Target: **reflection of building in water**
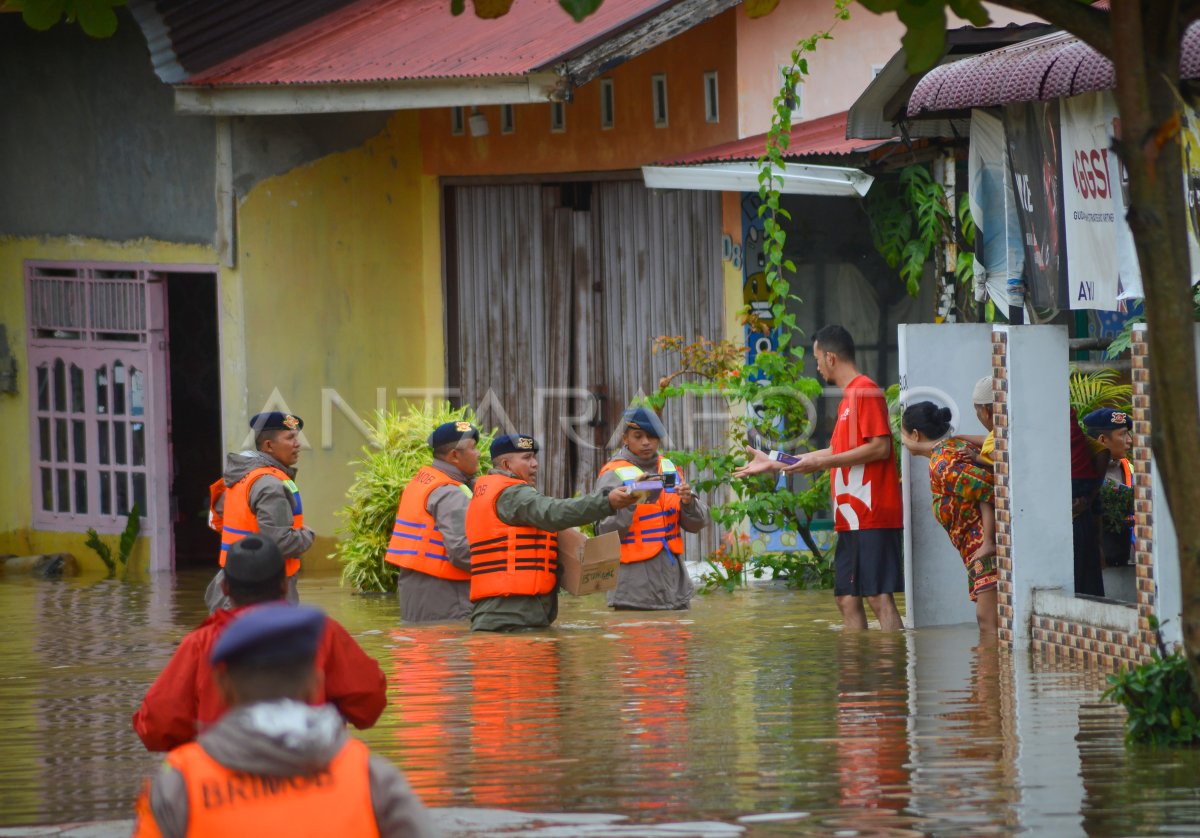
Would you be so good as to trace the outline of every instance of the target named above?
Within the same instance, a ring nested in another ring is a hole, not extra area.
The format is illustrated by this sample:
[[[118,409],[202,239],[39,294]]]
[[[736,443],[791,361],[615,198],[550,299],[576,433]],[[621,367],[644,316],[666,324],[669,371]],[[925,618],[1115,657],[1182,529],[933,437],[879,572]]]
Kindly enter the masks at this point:
[[[147,753],[132,730],[130,717],[151,680],[167,662],[173,649],[147,639],[178,635],[169,584],[147,586],[105,581],[85,586],[65,582],[41,583],[33,590],[36,618],[32,648],[36,733],[33,744],[44,779],[39,783],[37,807],[41,817],[30,822],[65,822],[128,817],[143,777],[148,776],[161,761],[161,755]],[[6,740],[6,770],[10,759],[11,740]],[[12,812],[5,796],[4,814]]]
[[[469,674],[461,642],[452,642],[465,636],[462,625],[435,625],[405,630],[413,642],[403,642],[391,651],[392,712],[399,721],[395,733],[400,749],[397,759],[414,790],[425,804],[432,807],[456,805],[455,791],[464,785],[461,775],[468,749],[469,725]]]
[[[878,815],[893,815],[907,808],[909,795],[908,700],[908,659],[905,633],[847,632],[837,638],[837,663],[838,697],[836,711],[837,745],[837,771],[840,779],[839,804],[844,811],[856,811],[856,820],[876,820]]]
[[[471,799],[478,806],[504,808],[546,805],[547,789],[557,788],[562,753],[561,704],[559,677],[559,642],[542,634],[497,634],[474,636],[466,643],[472,675],[470,706],[471,739],[469,759]]]

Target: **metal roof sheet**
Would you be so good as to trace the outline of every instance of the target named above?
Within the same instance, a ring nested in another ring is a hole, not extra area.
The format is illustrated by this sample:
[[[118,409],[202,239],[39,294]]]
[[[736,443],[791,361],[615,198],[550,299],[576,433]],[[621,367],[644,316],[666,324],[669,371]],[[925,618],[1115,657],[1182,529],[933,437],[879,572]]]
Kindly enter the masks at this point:
[[[846,139],[847,111],[834,114],[801,122],[793,126],[788,147],[782,157],[793,160],[819,156],[844,156],[856,152],[865,152],[885,144],[888,140]],[[664,162],[658,165],[677,166],[719,162],[755,161],[765,153],[767,133],[763,133],[697,151],[685,156]]]
[[[908,116],[994,106],[1015,102],[1047,100],[1115,87],[1115,75],[1112,63],[1090,46],[1066,32],[1056,33],[935,68],[920,80],[909,99],[907,110]],[[1200,78],[1200,21],[1188,27],[1182,41],[1181,79]]]
[[[518,0],[506,15],[495,19],[479,19],[469,10],[456,18],[450,13],[448,0],[358,0],[208,69],[189,76],[185,84],[220,86],[359,83],[416,79],[459,78],[523,75],[555,64],[583,48],[678,2],[674,0],[606,0],[596,13],[576,24],[554,0]]]

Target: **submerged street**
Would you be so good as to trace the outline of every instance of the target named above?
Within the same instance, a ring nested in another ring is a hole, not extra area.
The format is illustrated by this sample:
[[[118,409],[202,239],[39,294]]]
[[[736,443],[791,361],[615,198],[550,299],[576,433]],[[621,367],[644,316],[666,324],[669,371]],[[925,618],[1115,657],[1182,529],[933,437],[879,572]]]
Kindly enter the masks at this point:
[[[446,835],[987,835],[1016,833],[1107,836],[1193,833],[1200,829],[1200,752],[1126,749],[1122,742],[1123,710],[1100,703],[1102,676],[1032,664],[1026,656],[975,648],[975,626],[844,635],[828,592],[798,592],[767,585],[698,597],[690,611],[659,614],[608,611],[601,596],[563,597],[561,618],[552,629],[512,634],[472,634],[465,625],[402,626],[394,597],[355,597],[330,577],[303,579],[301,597],[337,618],[385,669],[390,703],[377,727],[357,735],[402,768]],[[181,637],[204,617],[202,572],[153,585],[82,578],[55,582],[11,577],[0,582],[0,606],[8,618],[0,653],[0,835],[39,834],[17,826],[130,820],[135,793],[162,758],[144,751],[131,728],[129,716]]]

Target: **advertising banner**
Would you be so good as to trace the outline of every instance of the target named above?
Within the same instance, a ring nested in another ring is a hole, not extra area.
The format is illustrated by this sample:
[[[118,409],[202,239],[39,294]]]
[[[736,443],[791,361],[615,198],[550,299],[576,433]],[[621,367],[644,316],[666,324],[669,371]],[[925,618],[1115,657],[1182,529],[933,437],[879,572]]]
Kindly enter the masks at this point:
[[[1116,231],[1118,218],[1113,205],[1114,180],[1109,176],[1115,152],[1111,151],[1112,128],[1115,117],[1115,106],[1109,93],[1094,92],[1061,100],[1062,181],[1067,283],[1069,309],[1117,310],[1119,264]]]
[[[1010,104],[1004,108],[1006,141],[1014,193],[1025,253],[1025,276],[1030,302],[1036,309],[1068,308],[1064,285],[1065,275],[1062,269],[1060,168],[1058,114],[1058,101]]]

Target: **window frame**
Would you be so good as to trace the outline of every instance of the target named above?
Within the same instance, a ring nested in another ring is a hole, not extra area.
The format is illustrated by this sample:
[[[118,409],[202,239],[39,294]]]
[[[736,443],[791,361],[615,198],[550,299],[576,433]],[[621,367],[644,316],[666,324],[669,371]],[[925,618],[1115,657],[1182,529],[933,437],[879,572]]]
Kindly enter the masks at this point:
[[[655,128],[662,128],[669,127],[669,104],[667,80],[667,73],[659,73],[651,75],[652,93],[651,99],[653,120]]]
[[[705,123],[716,124],[720,122],[719,94],[719,86],[718,71],[713,70],[703,73],[705,116]]]

